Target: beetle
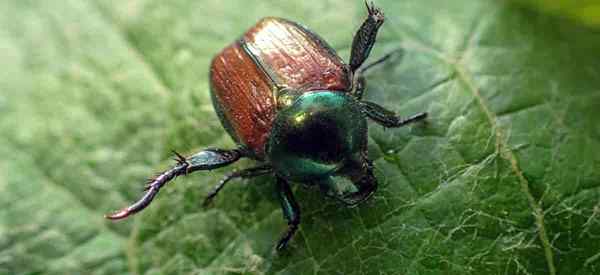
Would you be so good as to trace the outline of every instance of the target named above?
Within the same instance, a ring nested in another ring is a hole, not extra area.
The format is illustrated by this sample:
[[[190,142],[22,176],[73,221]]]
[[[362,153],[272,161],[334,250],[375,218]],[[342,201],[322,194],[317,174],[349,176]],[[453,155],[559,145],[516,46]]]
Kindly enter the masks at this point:
[[[364,64],[376,40],[377,33],[384,21],[383,12],[372,4],[366,3],[368,15],[356,33],[353,39],[349,64],[345,64],[332,48],[319,36],[301,25],[285,19],[269,17],[262,19],[245,33],[241,38],[225,48],[213,58],[210,70],[210,89],[213,106],[223,126],[239,147],[232,149],[206,149],[186,158],[175,152],[177,163],[171,168],[150,179],[146,186],[144,196],[132,205],[105,217],[109,219],[122,219],[142,210],[149,205],[163,186],[176,177],[201,170],[209,170],[229,165],[244,157],[259,161],[260,165],[230,173],[211,190],[204,200],[204,206],[208,205],[231,178],[249,178],[269,174],[276,177],[276,188],[284,217],[288,224],[277,245],[277,250],[284,249],[300,225],[300,210],[290,188],[290,182],[297,182],[310,186],[318,186],[324,193],[337,199],[348,206],[354,206],[368,199],[377,190],[377,180],[374,175],[372,162],[367,158],[367,118],[385,127],[399,127],[427,118],[427,113],[419,113],[406,118],[401,117],[379,105],[362,99],[365,83],[364,72],[387,59],[389,54],[369,64]],[[341,180],[351,184],[354,188],[349,192],[342,192],[333,181]]]

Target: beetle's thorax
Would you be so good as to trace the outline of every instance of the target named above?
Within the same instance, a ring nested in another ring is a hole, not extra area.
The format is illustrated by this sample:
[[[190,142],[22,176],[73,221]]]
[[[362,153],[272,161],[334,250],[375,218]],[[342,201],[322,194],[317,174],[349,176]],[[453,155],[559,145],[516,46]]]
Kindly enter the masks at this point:
[[[298,94],[290,93],[286,94],[289,98],[285,100],[292,102],[283,104],[283,108],[277,113],[267,146],[267,158],[272,164],[276,174],[289,180],[300,181],[318,180],[329,176],[344,167],[344,165],[366,149],[367,137],[367,129],[366,120],[355,99],[343,92],[335,91],[320,90]]]

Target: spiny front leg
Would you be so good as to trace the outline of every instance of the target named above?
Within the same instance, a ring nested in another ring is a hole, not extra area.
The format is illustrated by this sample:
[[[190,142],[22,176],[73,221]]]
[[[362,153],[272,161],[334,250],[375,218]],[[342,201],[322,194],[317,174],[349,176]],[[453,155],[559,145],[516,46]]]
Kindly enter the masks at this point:
[[[146,192],[142,198],[132,205],[114,213],[109,215],[105,215],[106,218],[115,220],[125,218],[142,210],[148,206],[164,185],[178,176],[183,175],[200,170],[209,170],[214,169],[228,165],[236,161],[243,156],[243,151],[240,149],[229,150],[215,149],[206,149],[188,158],[186,158],[175,152],[177,164],[171,168],[159,174],[155,177],[149,180],[145,187]]]
[[[373,3],[369,5],[366,1],[365,3],[368,12],[368,16],[355,35],[353,40],[350,59],[350,68],[353,73],[361,66],[368,57],[372,48],[375,43],[378,30],[384,21],[384,16],[382,11],[375,7]]]

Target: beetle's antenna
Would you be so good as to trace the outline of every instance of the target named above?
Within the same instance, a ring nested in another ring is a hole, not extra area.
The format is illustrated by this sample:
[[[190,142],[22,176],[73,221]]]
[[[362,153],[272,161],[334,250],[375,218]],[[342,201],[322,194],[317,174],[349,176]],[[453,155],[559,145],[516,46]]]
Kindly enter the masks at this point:
[[[173,151],[176,157],[177,164],[172,168],[161,173],[155,177],[150,179],[144,188],[145,192],[144,196],[135,203],[128,207],[109,215],[105,215],[105,218],[114,220],[123,219],[142,210],[148,206],[162,187],[168,182],[180,175],[186,174],[189,164],[185,158],[177,152]]]

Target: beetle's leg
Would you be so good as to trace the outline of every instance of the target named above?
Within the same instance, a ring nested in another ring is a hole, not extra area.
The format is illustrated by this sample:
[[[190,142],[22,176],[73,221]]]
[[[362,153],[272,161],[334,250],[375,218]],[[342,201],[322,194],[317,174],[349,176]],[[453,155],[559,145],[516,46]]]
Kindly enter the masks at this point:
[[[270,165],[264,165],[260,166],[254,167],[232,172],[227,175],[216,185],[213,188],[207,195],[203,203],[203,206],[206,207],[211,203],[213,199],[218,193],[225,185],[229,180],[236,178],[250,178],[259,176],[267,174],[272,172],[272,169]]]
[[[374,67],[384,63],[386,61],[391,57],[396,54],[402,55],[403,52],[402,49],[398,49],[389,53],[378,59],[358,69],[354,75],[353,83],[352,88],[353,86],[353,93],[356,98],[360,100],[362,97],[364,89],[366,85],[365,77],[364,76],[367,71]]]
[[[425,119],[427,117],[427,113],[424,112],[415,114],[409,117],[403,118],[397,115],[392,111],[388,110],[381,106],[377,104],[371,102],[365,101],[361,101],[360,103],[364,113],[371,119],[377,123],[385,127],[390,128],[394,128],[401,127],[405,125]]]
[[[344,167],[344,168],[326,179],[316,182],[322,191],[326,196],[331,197],[350,207],[353,207],[370,198],[378,188],[377,180],[373,173],[373,164],[367,157],[367,153],[363,152],[359,158],[348,162]],[[353,189],[348,188],[349,183],[353,185]]]
[[[366,80],[363,74],[362,73],[358,73],[358,74],[354,76],[353,83],[353,89],[352,93],[353,93],[355,98],[359,100],[363,98],[364,89],[366,85]]]
[[[350,172],[346,172],[349,178],[358,189],[358,191],[351,193],[340,198],[340,200],[349,206],[354,206],[366,200],[372,196],[378,187],[377,180],[373,173],[373,163],[367,158],[367,153],[366,151],[361,154],[360,159],[351,162],[346,169]]]
[[[281,250],[285,248],[287,244],[294,234],[298,228],[300,221],[300,211],[299,207],[294,198],[288,182],[281,178],[277,177],[277,191],[280,201],[284,217],[288,222],[288,226],[285,232],[280,239],[277,245],[277,250]]]
[[[349,194],[339,199],[349,206],[355,206],[370,198],[378,188],[377,180],[373,174],[372,169],[373,168],[369,168],[367,176],[366,175],[358,181],[353,183],[360,189],[357,192]]]
[[[162,187],[177,176],[183,175],[200,170],[209,170],[228,165],[236,161],[243,156],[243,149],[226,150],[218,149],[206,149],[190,157],[186,158],[175,152],[177,164],[171,168],[159,174],[155,177],[150,179],[145,187],[146,192],[142,198],[132,205],[110,215],[104,215],[109,219],[123,219],[142,210],[149,205]]]
[[[327,196],[335,199],[349,207],[353,207],[365,201],[371,197],[378,188],[377,180],[371,173],[364,178],[358,181],[353,183],[358,190],[354,192],[340,196],[335,194],[337,190],[328,185],[324,184],[319,185],[322,192]],[[334,181],[335,179],[329,179]]]
[[[361,66],[368,57],[372,48],[375,43],[378,30],[384,21],[384,16],[381,10],[375,7],[373,3],[370,4],[365,2],[368,12],[368,16],[355,35],[352,44],[350,60],[350,68],[353,73]]]

